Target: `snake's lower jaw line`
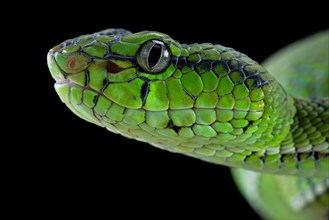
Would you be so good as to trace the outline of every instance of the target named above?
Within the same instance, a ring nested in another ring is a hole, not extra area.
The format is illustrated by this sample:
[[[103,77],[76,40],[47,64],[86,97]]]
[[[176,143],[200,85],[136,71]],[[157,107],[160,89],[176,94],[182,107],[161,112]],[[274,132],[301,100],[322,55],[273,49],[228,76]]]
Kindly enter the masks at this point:
[[[60,79],[54,85],[56,91],[62,102],[66,104],[67,107],[79,117],[91,123],[95,124],[99,126],[104,127],[102,123],[99,119],[95,114],[94,111],[87,106],[77,102],[80,100],[76,99],[75,100],[77,93],[74,93],[78,90],[82,88],[76,84],[72,81],[67,79],[62,78],[58,78]]]
[[[71,80],[59,77],[57,77],[56,79],[55,77],[56,83],[57,84],[68,84],[73,82]]]

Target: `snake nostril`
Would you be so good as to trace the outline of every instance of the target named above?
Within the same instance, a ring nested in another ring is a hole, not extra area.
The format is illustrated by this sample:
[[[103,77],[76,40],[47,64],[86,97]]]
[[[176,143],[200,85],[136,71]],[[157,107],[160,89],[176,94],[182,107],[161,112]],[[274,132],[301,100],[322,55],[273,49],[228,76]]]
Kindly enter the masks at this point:
[[[73,57],[68,61],[67,66],[68,68],[72,70],[72,68],[73,70],[76,65],[76,59],[77,58]]]
[[[122,71],[125,70],[113,62],[109,61],[106,67],[107,71],[108,72],[114,74]]]

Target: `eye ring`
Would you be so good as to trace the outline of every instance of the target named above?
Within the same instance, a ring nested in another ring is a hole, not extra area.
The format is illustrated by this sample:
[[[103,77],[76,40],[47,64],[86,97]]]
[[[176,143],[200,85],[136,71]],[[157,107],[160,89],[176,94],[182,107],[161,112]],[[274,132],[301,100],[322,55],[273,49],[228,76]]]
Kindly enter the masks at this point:
[[[137,53],[137,62],[138,64],[145,72],[150,73],[154,73],[154,74],[163,72],[170,65],[171,61],[171,53],[168,46],[164,43],[162,41],[156,40],[149,40],[142,44]]]

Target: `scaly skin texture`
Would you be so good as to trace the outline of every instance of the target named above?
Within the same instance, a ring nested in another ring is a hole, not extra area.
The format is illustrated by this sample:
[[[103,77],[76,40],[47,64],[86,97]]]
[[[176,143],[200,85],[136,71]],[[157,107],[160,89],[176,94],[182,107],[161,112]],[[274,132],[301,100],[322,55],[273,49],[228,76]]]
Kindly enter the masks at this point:
[[[208,43],[188,45],[178,43],[167,35],[157,32],[141,32],[133,34],[128,31],[120,29],[109,29],[101,32],[68,40],[50,50],[48,57],[48,63],[51,74],[56,81],[55,88],[61,99],[75,114],[84,119],[121,135],[151,144],[159,148],[184,154],[210,162],[235,167],[241,167],[259,172],[325,178],[329,177],[329,125],[328,98],[319,99],[315,98],[311,99],[290,96],[276,80],[260,65],[245,55],[227,47]],[[157,56],[150,52],[155,44],[162,50],[161,62],[150,65]]]
[[[263,218],[270,219],[329,219],[329,179],[304,178],[296,176],[291,176],[273,175],[257,173],[240,169],[232,169],[233,175],[238,187],[249,203]],[[329,86],[328,82],[329,78],[329,50],[329,31],[323,31],[296,42],[286,47],[274,54],[264,62],[264,66],[274,75],[291,94],[298,96],[323,97],[328,96],[329,90]],[[300,133],[301,129],[307,133],[315,127],[324,126],[328,126],[328,121],[323,124],[316,122],[318,120],[314,111],[309,111],[309,115],[304,115],[295,125],[299,124],[294,132],[303,136],[304,132]],[[311,138],[315,135],[320,135],[314,132]]]

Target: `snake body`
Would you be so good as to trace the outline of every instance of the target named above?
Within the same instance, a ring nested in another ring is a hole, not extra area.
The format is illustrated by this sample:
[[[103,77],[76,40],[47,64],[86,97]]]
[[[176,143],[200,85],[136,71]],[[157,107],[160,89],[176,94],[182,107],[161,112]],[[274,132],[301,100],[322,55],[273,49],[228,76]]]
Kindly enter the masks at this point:
[[[287,81],[297,81],[294,77],[310,77],[312,70],[298,69],[298,56],[286,51],[268,61],[265,68],[245,55],[231,48],[216,44],[205,43],[188,45],[179,43],[166,34],[150,31],[134,33],[121,29],[108,29],[103,31],[67,40],[51,49],[48,54],[48,66],[53,77],[56,81],[55,88],[62,101],[78,116],[90,122],[103,127],[112,132],[147,143],[165,150],[181,153],[209,162],[242,169],[235,170],[233,174],[240,189],[252,206],[265,218],[324,218],[329,212],[329,140],[329,98],[320,95],[328,96],[328,85],[323,81],[328,80],[328,67],[317,67],[317,76],[321,81],[317,87],[309,82],[302,84],[310,88],[291,93],[297,87],[285,86],[274,78],[268,71],[279,72],[278,77],[283,81],[291,68],[295,72],[286,77]],[[303,53],[316,55],[326,47],[328,32],[324,32],[303,43],[322,42],[314,51],[308,47],[301,49]],[[328,53],[324,52],[320,58],[328,61]],[[279,191],[288,196],[277,196]],[[313,91],[302,94],[304,90]],[[296,48],[303,48],[300,43]],[[287,68],[286,63],[292,64]]]

